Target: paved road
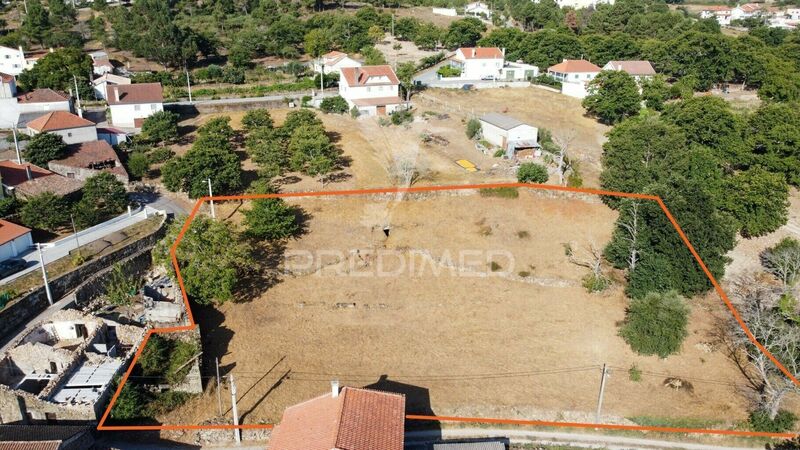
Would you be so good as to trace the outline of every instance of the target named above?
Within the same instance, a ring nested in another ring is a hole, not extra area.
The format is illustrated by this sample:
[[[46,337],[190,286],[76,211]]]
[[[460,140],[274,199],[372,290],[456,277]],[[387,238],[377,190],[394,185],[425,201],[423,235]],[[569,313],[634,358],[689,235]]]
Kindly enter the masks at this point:
[[[135,224],[157,213],[157,209],[147,206],[146,211],[142,207],[132,210],[132,215],[124,214],[98,225],[78,232],[77,243],[74,235],[70,235],[51,243],[53,247],[43,249],[44,263],[48,264],[67,255],[76,248],[78,243],[82,246],[103,238],[115,232]],[[22,271],[0,280],[0,285],[10,282],[34,270],[39,269],[40,264],[38,252],[33,247],[20,257],[28,262],[28,267]]]
[[[648,449],[716,450],[750,450],[764,447],[736,447],[691,443],[610,435],[574,433],[551,431],[539,431],[515,429],[467,428],[455,428],[438,431],[423,431],[406,433],[406,443],[423,442],[430,439],[443,439],[448,440],[483,437],[490,438],[508,438],[513,444],[524,443],[534,443],[542,445],[567,445],[590,448],[602,447],[611,450]]]

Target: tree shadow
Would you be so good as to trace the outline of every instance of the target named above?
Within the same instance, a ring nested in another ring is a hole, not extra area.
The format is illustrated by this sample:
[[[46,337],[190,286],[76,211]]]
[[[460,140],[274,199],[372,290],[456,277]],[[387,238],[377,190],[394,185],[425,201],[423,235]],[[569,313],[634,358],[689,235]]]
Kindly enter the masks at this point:
[[[295,175],[285,175],[287,176],[282,176],[274,180],[275,185],[286,185],[299,183],[299,182],[303,180],[299,177]]]
[[[405,395],[406,408],[405,415],[413,415],[436,416],[431,407],[430,394],[429,389],[425,387],[417,386],[390,380],[386,374],[380,376],[379,380],[372,384],[364,386],[364,388]],[[440,422],[432,420],[410,420],[406,419],[405,428],[407,431],[422,430],[429,432],[432,440],[436,440],[441,439],[441,426]]]
[[[287,369],[278,379],[253,405],[249,410],[240,415],[240,423],[244,423],[244,418],[257,409],[266,398],[279,387],[280,387],[285,380],[288,379],[291,374],[291,369]],[[260,383],[264,378],[268,374],[265,374],[256,384]],[[254,383],[253,387],[256,385]],[[240,401],[241,399],[237,400]]]
[[[235,333],[234,331],[223,325],[225,318],[224,314],[217,309],[212,305],[202,305],[192,302],[192,312],[196,322],[200,328],[202,338],[203,356],[203,372],[212,377],[216,377],[216,361],[229,353],[229,345]],[[235,368],[236,362],[224,366],[220,366],[220,376],[225,376]],[[206,378],[206,382],[215,382],[214,378]]]

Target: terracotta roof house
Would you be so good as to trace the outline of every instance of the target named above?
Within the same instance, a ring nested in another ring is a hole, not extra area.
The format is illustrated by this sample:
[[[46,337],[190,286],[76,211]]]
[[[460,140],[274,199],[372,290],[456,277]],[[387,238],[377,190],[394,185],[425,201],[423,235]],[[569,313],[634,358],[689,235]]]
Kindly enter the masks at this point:
[[[556,80],[562,83],[561,90],[562,94],[578,98],[583,98],[588,95],[587,88],[588,83],[597,76],[602,69],[589,61],[583,60],[569,60],[565,59],[560,63],[552,66],[547,69],[547,74]]]
[[[656,74],[656,73],[650,62],[645,60],[632,60],[630,61],[610,61],[605,65],[603,66],[603,70],[621,70],[638,79],[645,78],[650,78]]]
[[[131,80],[128,78],[110,73],[106,73],[92,81],[95,96],[99,99],[106,100],[107,88],[110,85],[127,85],[131,84]]]
[[[348,67],[340,69],[339,93],[348,103],[349,108],[356,107],[361,114],[368,115],[385,115],[396,111],[403,103],[399,96],[399,80],[391,67],[386,65],[378,66]]]
[[[472,47],[468,48],[460,48],[456,51],[456,55],[464,59],[505,59],[504,51],[497,47]]]
[[[361,62],[349,57],[349,55],[345,53],[337,51],[331,51],[321,57],[321,65],[319,60],[314,62],[314,71],[319,74],[323,70],[327,73],[331,73],[340,72],[341,69],[347,67],[361,67]]]
[[[107,85],[106,90],[106,99],[111,112],[111,122],[115,127],[130,128],[140,128],[144,120],[155,113],[163,110],[163,91],[160,83],[138,83],[123,85]]]
[[[79,191],[82,187],[83,183],[77,180],[67,178],[46,169],[27,163],[21,165],[7,160],[0,162],[0,181],[3,187],[4,193],[24,199],[46,192],[50,192],[61,197],[68,196]]]
[[[118,156],[112,147],[103,139],[69,146],[67,156],[61,159],[50,161],[48,165],[50,170],[71,179],[84,181],[88,178],[101,172],[107,172],[111,173],[124,183],[129,183],[129,177]]]
[[[43,89],[36,89],[30,92],[18,96],[17,99],[18,103],[47,103],[68,101],[70,97],[65,94],[53,90],[48,88]]]
[[[41,133],[51,133],[60,135],[66,144],[76,144],[84,142],[94,141],[98,139],[95,123],[66,111],[53,111],[44,114],[32,120],[27,123],[28,134],[32,136]]]
[[[49,89],[37,89],[27,93],[17,95],[15,104],[9,106],[8,110],[4,107],[0,114],[6,117],[17,117],[17,126],[24,128],[28,122],[48,112],[55,111],[63,111],[70,112],[72,108],[71,98],[67,94]]]
[[[274,429],[268,446],[268,450],[402,450],[404,446],[405,397],[403,395],[365,389],[345,387],[339,392],[338,383],[333,383],[332,392],[286,409],[279,425]]]
[[[0,261],[16,257],[23,253],[33,245],[30,229],[20,225],[4,220],[0,219]]]
[[[458,48],[451,59],[451,66],[457,67],[461,71],[460,78],[467,80],[474,80],[499,79],[501,75],[501,71],[505,64],[505,51],[495,47],[470,47],[468,48]]]
[[[94,441],[89,427],[83,426],[57,425],[50,424],[46,425],[0,425],[0,450],[81,450],[92,447]]]

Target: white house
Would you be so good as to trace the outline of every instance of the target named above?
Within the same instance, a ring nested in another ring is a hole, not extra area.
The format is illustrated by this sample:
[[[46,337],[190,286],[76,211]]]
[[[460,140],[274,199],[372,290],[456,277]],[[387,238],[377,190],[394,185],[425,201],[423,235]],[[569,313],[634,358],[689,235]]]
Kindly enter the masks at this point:
[[[488,113],[479,119],[481,126],[482,138],[491,144],[506,150],[506,154],[509,158],[513,157],[518,151],[525,149],[535,149],[539,147],[538,142],[538,129],[522,122],[512,117],[497,113]]]
[[[539,67],[532,65],[523,63],[521,60],[514,62],[505,62],[500,74],[500,80],[505,81],[529,81],[539,76]]]
[[[163,91],[160,83],[138,83],[136,84],[107,86],[106,98],[111,114],[111,122],[115,127],[132,128],[140,128],[144,120],[155,113],[163,110]]]
[[[580,9],[584,9],[592,7],[595,7],[600,4],[614,4],[614,0],[556,0],[557,5],[562,8],[569,7],[577,10]]]
[[[492,19],[492,12],[489,6],[485,3],[478,1],[479,2],[468,3],[464,8],[464,14],[467,16],[471,16],[480,18],[485,19]]]
[[[578,98],[583,98],[588,95],[587,88],[588,83],[598,75],[601,70],[601,68],[590,62],[585,60],[565,60],[560,63],[548,68],[547,73],[556,80],[562,83],[561,90],[562,94]]]
[[[33,245],[31,234],[31,230],[25,227],[4,220],[0,220],[0,261],[4,261],[10,258],[16,257],[27,250]]]
[[[788,19],[792,21],[800,21],[800,8],[790,8],[786,9],[785,14],[787,18]]]
[[[378,66],[346,67],[341,69],[341,77],[339,83],[339,93],[347,102],[350,108],[356,107],[360,113],[367,115],[384,115],[394,112],[403,104],[403,100],[399,97],[399,80],[391,67],[386,65]]]
[[[72,99],[66,94],[49,89],[36,89],[36,90],[23,94],[17,96],[14,108],[16,113],[17,125],[23,127],[30,121],[50,111],[72,111]]]
[[[8,47],[0,46],[0,72],[15,76],[19,75],[22,71],[26,69],[26,62],[22,46],[16,49]]]
[[[54,111],[45,114],[27,123],[28,134],[32,136],[41,133],[51,133],[59,135],[63,138],[64,142],[69,145],[98,140],[98,137],[95,123],[66,111]]]
[[[718,22],[720,26],[729,26],[731,22],[732,10],[730,7],[719,5],[714,6],[708,6],[703,9],[700,13],[700,18],[704,19],[708,19],[713,18]]]
[[[760,4],[754,3],[745,3],[747,4],[740,5],[732,9],[730,17],[732,21],[737,20],[741,20],[749,18],[758,16],[762,13],[762,9]]]
[[[314,72],[317,73],[340,73],[341,68],[350,67],[361,67],[362,64],[358,61],[349,57],[346,53],[336,51],[332,51],[324,55],[323,55],[321,59],[314,62]]]
[[[637,82],[641,82],[643,80],[652,79],[656,74],[656,73],[650,62],[645,60],[632,60],[628,61],[610,61],[605,65],[603,66],[602,70],[619,70],[627,73],[634,78]]]
[[[459,48],[451,59],[451,66],[458,67],[461,71],[461,76],[458,78],[469,80],[496,79],[500,78],[501,72],[504,65],[504,51],[496,47],[472,47],[470,48]]]
[[[106,73],[92,81],[94,93],[98,100],[99,99],[106,100],[107,87],[111,85],[127,85],[131,84],[131,80],[128,78],[112,74],[113,73]]]
[[[102,75],[113,72],[114,68],[110,61],[107,53],[103,51],[99,51],[88,54],[92,58],[93,66],[93,73],[96,75]]]

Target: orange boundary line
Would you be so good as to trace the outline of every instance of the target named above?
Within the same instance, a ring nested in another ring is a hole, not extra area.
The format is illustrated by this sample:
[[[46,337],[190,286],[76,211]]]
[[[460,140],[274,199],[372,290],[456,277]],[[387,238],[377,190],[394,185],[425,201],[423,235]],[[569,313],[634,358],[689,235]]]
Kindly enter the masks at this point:
[[[796,385],[800,386],[800,381],[761,344],[757,341],[720,285],[705,264],[661,198],[653,195],[620,192],[595,189],[521,183],[493,183],[444,186],[430,186],[399,188],[384,188],[353,190],[241,195],[202,197],[198,199],[170,250],[171,259],[181,291],[190,324],[186,326],[155,329],[149,330],[131,362],[98,425],[97,430],[110,431],[180,430],[211,429],[272,429],[274,424],[228,425],[192,425],[110,426],[105,423],[148,339],[154,333],[166,333],[190,330],[196,327],[176,255],[176,250],[203,203],[207,201],[240,200],[275,198],[337,196],[352,196],[370,194],[410,193],[511,187],[639,199],[657,202],[708,279],[750,341],[765,355]],[[452,417],[442,416],[406,415],[407,420],[539,426],[575,428],[689,433],[757,437],[790,438],[798,435],[793,433],[780,433],[650,426],[603,424],[576,422],[562,422],[492,418]]]

